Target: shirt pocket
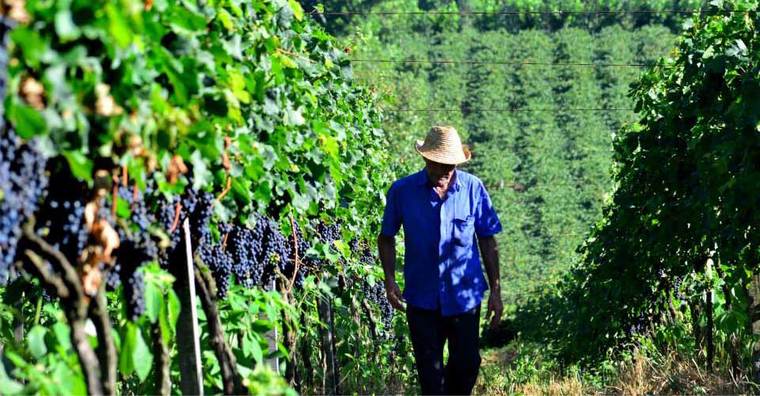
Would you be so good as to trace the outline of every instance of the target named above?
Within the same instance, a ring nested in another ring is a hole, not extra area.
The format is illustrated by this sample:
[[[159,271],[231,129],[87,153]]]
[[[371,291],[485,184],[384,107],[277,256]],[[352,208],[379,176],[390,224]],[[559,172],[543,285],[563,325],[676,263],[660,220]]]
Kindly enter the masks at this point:
[[[471,246],[474,238],[474,228],[475,219],[473,215],[468,215],[466,216],[455,216],[453,220],[453,231],[452,242],[458,246]]]

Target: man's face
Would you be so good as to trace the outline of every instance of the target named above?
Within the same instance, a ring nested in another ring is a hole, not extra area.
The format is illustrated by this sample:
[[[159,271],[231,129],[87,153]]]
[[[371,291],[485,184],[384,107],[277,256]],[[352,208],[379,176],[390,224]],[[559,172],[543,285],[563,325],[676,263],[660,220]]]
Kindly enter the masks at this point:
[[[444,188],[447,186],[453,175],[456,165],[452,165],[444,164],[439,163],[425,159],[426,163],[426,168],[429,179],[432,182],[434,186]]]

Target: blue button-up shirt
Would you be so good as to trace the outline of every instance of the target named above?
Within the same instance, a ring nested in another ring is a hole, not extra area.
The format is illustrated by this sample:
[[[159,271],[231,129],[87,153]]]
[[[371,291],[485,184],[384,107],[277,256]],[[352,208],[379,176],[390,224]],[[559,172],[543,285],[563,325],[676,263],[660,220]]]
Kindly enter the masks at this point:
[[[388,191],[381,232],[385,236],[393,237],[404,226],[405,258],[404,268],[405,286],[403,294],[407,304],[420,308],[435,310],[439,309],[444,316],[455,315],[469,310],[479,305],[488,287],[482,270],[476,237],[489,237],[501,231],[502,227],[483,184],[478,178],[461,170],[455,170],[454,182],[442,200],[428,180],[427,172],[424,168],[419,172],[395,181]]]

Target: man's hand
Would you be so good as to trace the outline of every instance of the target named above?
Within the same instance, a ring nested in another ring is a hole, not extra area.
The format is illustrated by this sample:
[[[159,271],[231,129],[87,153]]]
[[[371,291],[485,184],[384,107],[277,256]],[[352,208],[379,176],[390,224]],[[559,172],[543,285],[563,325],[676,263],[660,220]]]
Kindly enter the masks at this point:
[[[401,311],[405,311],[405,305],[403,296],[399,287],[395,280],[390,280],[385,282],[385,286],[387,298],[393,308]]]
[[[490,325],[491,329],[495,329],[498,325],[501,319],[503,311],[503,307],[500,290],[492,290],[489,297],[488,303],[487,318],[490,318]]]

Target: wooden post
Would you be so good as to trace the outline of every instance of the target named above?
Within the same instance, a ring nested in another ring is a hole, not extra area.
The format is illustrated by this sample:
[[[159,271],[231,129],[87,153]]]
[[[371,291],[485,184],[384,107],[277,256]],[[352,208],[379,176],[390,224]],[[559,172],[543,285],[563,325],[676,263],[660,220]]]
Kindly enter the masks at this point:
[[[713,368],[714,352],[714,342],[713,338],[714,334],[713,302],[712,285],[713,285],[712,278],[713,277],[712,270],[712,260],[711,258],[706,261],[706,269],[705,273],[707,276],[706,285],[706,297],[705,301],[706,307],[707,324],[706,335],[707,347],[706,366],[708,372],[712,372]]]
[[[271,354],[277,351],[277,328],[275,327],[270,331],[265,334],[265,338],[267,339],[268,343],[268,350],[270,354]],[[279,367],[279,357],[275,356],[269,359],[266,359],[266,364],[270,366],[270,368],[278,374],[280,374]],[[275,280],[273,278],[270,284],[271,290],[275,290],[276,286]]]
[[[750,317],[749,332],[755,338],[760,332],[760,276],[755,272],[752,276],[748,286],[750,299],[750,303],[748,306],[748,316]],[[752,347],[752,354],[751,361],[752,369],[751,378],[757,383],[760,379],[760,342],[753,342]]]
[[[339,381],[338,366],[336,360],[333,316],[331,304],[330,300],[318,299],[318,309],[321,320],[326,324],[326,328],[322,332],[322,349],[324,354],[326,370],[325,371],[325,387],[324,391],[326,394],[335,395],[339,394]]]
[[[177,278],[175,282],[175,289],[180,301],[181,309],[177,324],[177,341],[180,371],[180,385],[181,393],[185,395],[203,395],[203,387],[200,350],[200,334],[196,304],[195,277],[189,223],[187,219],[182,223],[185,248],[184,263],[172,263],[182,267],[176,268]]]

